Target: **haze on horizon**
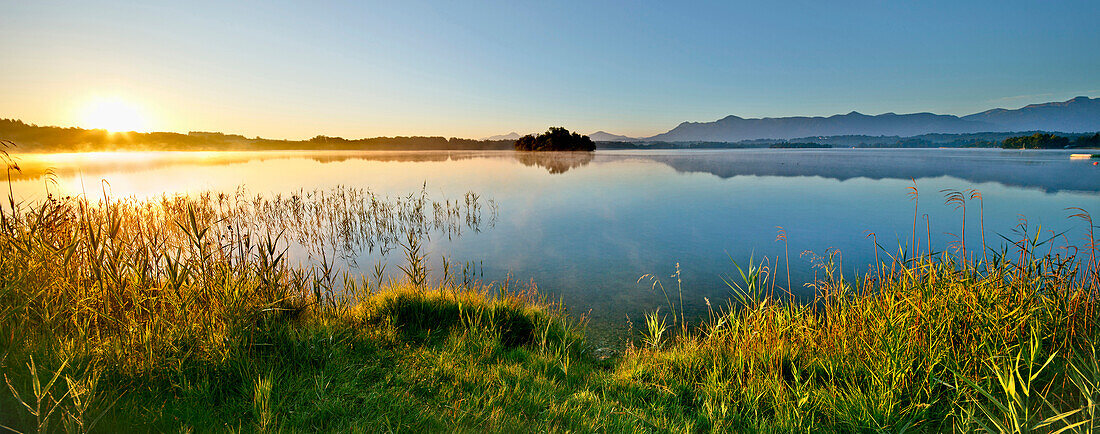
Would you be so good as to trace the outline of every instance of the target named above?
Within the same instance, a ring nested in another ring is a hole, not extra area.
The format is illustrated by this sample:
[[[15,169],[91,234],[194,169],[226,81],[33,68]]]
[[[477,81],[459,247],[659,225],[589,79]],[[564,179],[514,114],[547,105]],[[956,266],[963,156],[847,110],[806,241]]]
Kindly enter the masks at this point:
[[[732,114],[743,117],[824,116],[856,110],[867,114],[927,112],[963,115],[996,107],[1015,108],[1031,103],[1100,95],[1100,34],[1094,27],[1100,4],[1087,1],[1045,2],[994,1],[956,2],[849,2],[843,5],[807,2],[784,5],[694,3],[690,5],[568,2],[554,5],[495,2],[476,5],[383,2],[303,4],[279,3],[154,2],[132,5],[117,1],[74,4],[5,1],[1,21],[0,116],[43,125],[134,128],[147,131],[220,131],[273,138],[302,139],[318,134],[348,137],[431,135],[477,138],[515,131],[531,133],[556,124],[587,133],[598,130],[638,137],[666,131],[683,121],[711,121]]]

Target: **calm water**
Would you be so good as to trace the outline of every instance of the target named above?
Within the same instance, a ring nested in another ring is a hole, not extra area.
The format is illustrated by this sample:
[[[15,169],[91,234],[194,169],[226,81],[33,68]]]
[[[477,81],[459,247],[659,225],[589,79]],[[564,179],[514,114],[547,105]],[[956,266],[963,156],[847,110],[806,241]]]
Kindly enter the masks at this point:
[[[17,197],[32,200],[43,195],[42,169],[52,167],[56,175],[55,192],[99,194],[106,187],[116,196],[152,197],[166,192],[233,191],[243,185],[249,193],[270,194],[344,186],[364,187],[381,194],[403,195],[426,187],[430,198],[457,198],[470,190],[495,201],[499,212],[495,225],[454,238],[434,237],[427,246],[437,270],[440,257],[481,264],[485,280],[535,281],[541,291],[564,299],[571,312],[588,314],[599,339],[612,340],[624,329],[628,315],[637,322],[642,314],[665,304],[664,297],[638,278],[647,272],[659,276],[667,288],[674,288],[676,264],[680,263],[685,309],[699,314],[706,296],[716,303],[730,294],[721,277],[735,273],[729,258],[745,263],[751,254],[783,262],[784,245],[776,240],[778,225],[787,231],[794,287],[812,279],[814,270],[801,252],[840,249],[845,273],[862,272],[874,258],[873,244],[865,235],[873,231],[882,245],[893,248],[911,238],[914,208],[906,193],[914,178],[920,191],[920,214],[929,214],[933,247],[943,249],[960,232],[961,213],[943,204],[943,189],[979,189],[985,198],[986,241],[998,246],[1024,218],[1031,229],[1067,231],[1058,244],[1082,244],[1085,223],[1067,219],[1066,207],[1081,207],[1100,217],[1100,168],[1088,161],[1070,160],[1066,151],[928,150],[759,150],[598,152],[593,155],[530,155],[507,152],[380,152],[156,153],[20,155],[25,172],[13,185]],[[968,209],[967,245],[979,245],[977,202]],[[382,259],[394,270],[400,254],[362,253],[357,263],[371,265]],[[922,219],[918,229],[922,239],[928,236]]]

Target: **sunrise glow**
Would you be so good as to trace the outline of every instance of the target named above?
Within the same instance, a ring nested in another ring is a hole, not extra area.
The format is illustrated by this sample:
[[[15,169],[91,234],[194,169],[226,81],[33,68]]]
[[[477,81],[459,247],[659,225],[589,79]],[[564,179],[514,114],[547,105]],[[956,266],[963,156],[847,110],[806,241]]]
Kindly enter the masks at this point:
[[[81,123],[85,128],[103,129],[113,132],[144,131],[147,129],[147,118],[143,112],[137,105],[123,99],[111,97],[112,98],[98,98],[91,101],[81,109],[80,114]]]

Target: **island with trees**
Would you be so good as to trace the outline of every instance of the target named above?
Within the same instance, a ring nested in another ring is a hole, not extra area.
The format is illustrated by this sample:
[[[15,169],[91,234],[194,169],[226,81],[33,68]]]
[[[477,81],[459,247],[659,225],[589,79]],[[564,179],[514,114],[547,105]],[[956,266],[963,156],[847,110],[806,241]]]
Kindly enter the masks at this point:
[[[575,132],[570,133],[568,130],[562,127],[550,127],[547,131],[536,136],[530,134],[522,137],[516,140],[514,146],[515,150],[520,151],[583,151],[590,152],[595,151],[596,147],[595,142],[585,135],[581,135]]]
[[[1082,135],[1073,140],[1067,137],[1044,133],[1036,133],[1029,136],[1020,136],[1007,138],[1003,141],[1001,147],[1004,149],[1055,149],[1078,148],[1095,148],[1100,147],[1100,133],[1089,135]]]

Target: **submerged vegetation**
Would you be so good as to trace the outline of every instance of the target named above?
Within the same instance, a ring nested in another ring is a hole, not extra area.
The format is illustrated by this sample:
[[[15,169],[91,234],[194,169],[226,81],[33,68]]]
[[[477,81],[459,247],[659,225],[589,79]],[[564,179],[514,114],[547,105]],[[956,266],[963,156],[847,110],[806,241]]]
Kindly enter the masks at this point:
[[[1100,273],[1091,218],[1084,211],[1072,213],[1089,227],[1089,239],[1076,249],[1054,250],[1053,242],[1021,227],[1017,238],[999,249],[959,244],[935,253],[915,223],[910,245],[882,253],[884,259],[862,276],[842,276],[835,251],[814,259],[821,268],[812,304],[799,303],[776,283],[780,268],[750,259],[730,281],[731,301],[714,305],[701,325],[687,326],[678,297],[668,295],[669,311],[650,314],[640,328],[638,339],[613,358],[600,357],[585,344],[585,323],[530,287],[478,281],[468,270],[444,269],[439,280],[431,282],[422,247],[425,225],[435,227],[434,216],[454,215],[466,227],[465,200],[432,213],[413,195],[369,213],[371,196],[349,189],[279,200],[223,199],[215,196],[179,197],[155,201],[53,197],[33,205],[9,199],[0,216],[0,370],[6,383],[0,396],[0,425],[21,431],[213,430],[252,431],[356,430],[401,431],[880,431],[1095,431],[1100,393],[1100,365],[1096,349]],[[381,263],[369,277],[335,272],[328,252],[356,231],[405,255],[399,278],[387,278]],[[298,242],[320,244],[314,266],[290,264],[288,246],[295,228],[311,228]],[[982,202],[976,191],[946,191],[947,201],[961,210]]]

